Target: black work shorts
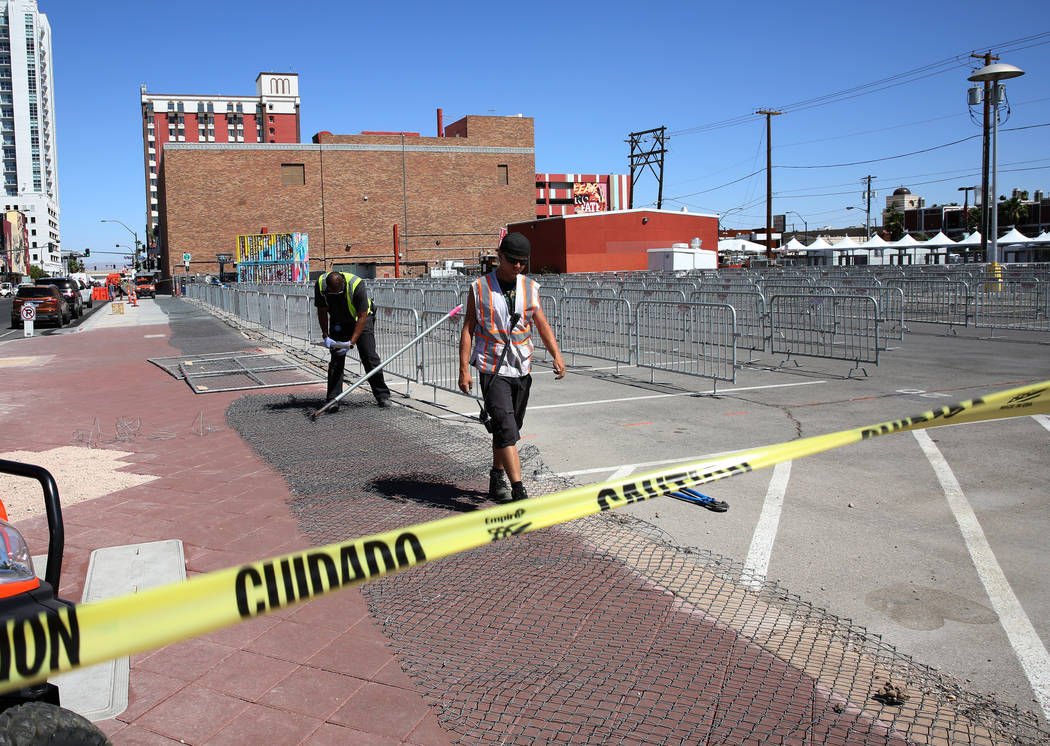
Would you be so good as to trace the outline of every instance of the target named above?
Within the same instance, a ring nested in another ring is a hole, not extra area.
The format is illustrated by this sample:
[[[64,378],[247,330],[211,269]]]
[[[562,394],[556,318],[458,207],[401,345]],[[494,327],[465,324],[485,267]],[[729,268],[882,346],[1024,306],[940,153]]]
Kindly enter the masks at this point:
[[[482,373],[480,377],[481,388],[484,393],[485,407],[491,419],[493,442],[494,448],[503,448],[515,445],[520,438],[520,432],[528,403],[531,386],[531,375],[520,377],[495,376]]]

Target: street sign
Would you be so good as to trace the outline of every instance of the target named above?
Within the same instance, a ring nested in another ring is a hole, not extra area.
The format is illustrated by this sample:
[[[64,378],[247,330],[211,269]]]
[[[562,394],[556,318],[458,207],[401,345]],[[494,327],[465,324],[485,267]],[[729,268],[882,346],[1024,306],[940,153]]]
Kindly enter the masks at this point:
[[[191,260],[191,254],[187,252],[183,254],[182,258],[183,258],[184,263],[189,263]]]
[[[216,261],[222,264],[225,263],[229,263],[232,259],[232,254],[216,254]]]
[[[24,337],[34,337],[34,324],[36,316],[36,309],[34,304],[30,303],[26,303],[21,307],[20,315],[23,320]]]

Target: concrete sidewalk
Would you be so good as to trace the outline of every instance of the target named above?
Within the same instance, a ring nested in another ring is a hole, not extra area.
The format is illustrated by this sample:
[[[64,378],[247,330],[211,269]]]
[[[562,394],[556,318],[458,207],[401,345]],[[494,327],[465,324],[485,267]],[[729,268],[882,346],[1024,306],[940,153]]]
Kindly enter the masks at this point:
[[[72,446],[96,462],[103,453],[116,459],[110,479],[125,472],[144,476],[145,482],[73,504],[63,498],[66,541],[60,596],[80,600],[90,552],[98,548],[175,539],[183,541],[188,577],[310,546],[287,509],[287,484],[226,424],[225,410],[241,392],[198,395],[146,360],[181,353],[169,344],[172,329],[158,303],[146,298],[118,315],[102,308],[74,334],[17,339],[0,344],[8,392],[0,408],[0,455],[17,451],[41,453]],[[401,670],[372,619],[359,590],[351,589],[292,609],[131,658],[129,703],[125,712],[97,724],[117,743],[443,744],[450,742],[419,692]],[[42,515],[17,522],[35,554],[45,552],[48,539],[46,520]],[[242,337],[211,320],[217,348],[251,347]],[[55,470],[60,494],[75,494],[84,476]],[[284,391],[320,397],[315,386]]]

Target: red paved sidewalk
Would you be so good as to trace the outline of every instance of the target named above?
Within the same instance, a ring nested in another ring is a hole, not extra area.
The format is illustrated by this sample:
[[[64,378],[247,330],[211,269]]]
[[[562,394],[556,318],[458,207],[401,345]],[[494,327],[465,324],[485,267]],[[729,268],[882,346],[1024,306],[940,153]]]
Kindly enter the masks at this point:
[[[0,365],[8,392],[17,392],[0,411],[0,453],[21,450],[37,452],[74,444],[74,431],[90,429],[96,417],[103,431],[112,435],[117,418],[141,418],[139,435],[130,441],[103,443],[101,448],[128,451],[126,471],[157,476],[154,481],[64,508],[66,540],[61,596],[79,600],[91,550],[103,547],[169,539],[183,540],[188,576],[308,547],[286,507],[287,487],[280,475],[259,459],[225,422],[225,410],[242,392],[197,395],[146,359],[179,354],[167,344],[168,326],[138,326],[14,340],[0,345]],[[450,742],[417,689],[401,671],[358,590],[351,588],[324,599],[131,658],[129,708],[115,719],[97,723],[118,744],[244,744],[445,744]],[[42,553],[47,543],[46,520],[43,516],[19,522],[34,553]],[[223,427],[202,436],[194,431],[199,414],[206,425]],[[49,363],[4,360],[54,355]],[[290,389],[288,393],[322,393],[315,386]]]

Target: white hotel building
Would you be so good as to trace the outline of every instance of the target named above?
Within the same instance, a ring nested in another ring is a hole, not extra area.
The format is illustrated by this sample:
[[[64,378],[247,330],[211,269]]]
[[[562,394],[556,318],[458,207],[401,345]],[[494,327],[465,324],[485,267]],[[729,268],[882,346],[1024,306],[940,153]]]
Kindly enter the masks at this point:
[[[4,194],[0,204],[6,210],[19,210],[26,216],[30,262],[50,273],[61,272],[57,167],[57,151],[53,89],[51,30],[46,15],[38,11],[36,0],[0,0],[0,146],[2,153]]]

